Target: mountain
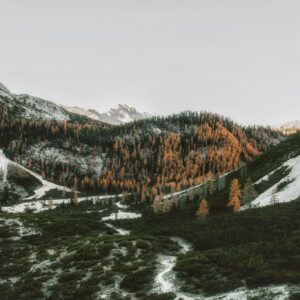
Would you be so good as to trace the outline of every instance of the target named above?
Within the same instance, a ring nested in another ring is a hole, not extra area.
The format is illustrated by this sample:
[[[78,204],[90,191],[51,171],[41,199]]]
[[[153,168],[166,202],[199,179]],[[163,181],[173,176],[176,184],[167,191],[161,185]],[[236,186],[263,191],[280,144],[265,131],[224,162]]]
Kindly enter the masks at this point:
[[[27,94],[23,100],[0,85],[0,261],[0,299],[7,299],[206,299],[300,299],[300,270],[299,266],[300,248],[300,133],[285,136],[277,130],[266,127],[245,127],[223,116],[206,112],[185,112],[171,116],[144,118],[115,126],[100,122],[96,113],[75,108],[53,107],[43,100],[38,108]],[[134,111],[123,106],[109,113],[123,122],[134,118]],[[236,204],[231,207],[232,194]]]
[[[87,110],[80,108],[57,104],[53,102],[29,95],[25,94],[17,95],[10,92],[4,85],[0,83],[0,104],[10,107],[15,117],[20,118],[36,120],[49,120],[66,121],[77,120],[81,117],[88,118],[97,121],[99,121],[114,125],[118,125],[150,117],[150,115],[146,113],[140,113],[135,108],[120,104],[104,113],[100,113],[93,109]]]
[[[89,117],[89,118],[110,124],[115,125],[119,125],[151,117],[151,115],[147,113],[142,113],[138,112],[135,108],[128,106],[124,104],[120,104],[115,107],[111,108],[111,109],[104,113],[100,113],[93,109],[86,110],[77,107],[61,106],[69,112]]]
[[[70,114],[65,110],[58,105],[52,102],[36,97],[31,96],[26,94],[17,95],[12,93],[5,87],[1,83],[0,88],[0,98],[1,104],[9,107],[13,113],[14,117],[19,118],[39,120],[56,120],[61,121],[66,120],[70,120],[71,118]]]
[[[94,110],[88,110],[98,116],[99,120],[106,122],[110,124],[118,125],[138,120],[148,118],[152,115],[146,113],[142,113],[138,112],[135,108],[128,106],[124,104],[120,104],[115,107],[104,113],[100,113]]]
[[[300,131],[300,121],[290,121],[292,122],[288,122],[284,124],[283,124],[277,128],[279,130],[285,134],[286,135],[292,134],[298,131]]]
[[[125,195],[108,195],[83,196],[70,203],[70,197],[45,200],[23,201],[18,204],[3,207],[0,214],[0,247],[1,271],[0,294],[1,299],[56,299],[61,298],[76,299],[80,296],[90,299],[208,299],[212,300],[229,299],[300,299],[300,271],[299,266],[300,244],[299,234],[300,226],[300,197],[289,203],[277,203],[261,208],[248,207],[244,210],[233,213],[227,205],[232,179],[238,179],[242,188],[251,176],[258,193],[263,193],[287,176],[286,171],[282,170],[273,177],[273,172],[286,166],[286,161],[291,168],[299,163],[294,159],[300,156],[300,134],[296,134],[273,146],[263,154],[240,168],[192,189],[180,191],[169,199],[160,199],[164,208],[170,207],[168,200],[173,204],[167,212],[154,214],[151,206],[137,204]],[[208,205],[208,215],[204,218],[197,218],[196,214],[204,192]],[[290,190],[292,185],[288,184],[280,188]],[[213,187],[213,182],[223,183]]]
[[[74,107],[62,105],[60,105],[61,107],[70,113],[75,114],[82,116],[83,116],[87,117],[91,119],[100,121],[100,119],[96,113],[92,111],[83,109],[78,107]]]
[[[59,104],[36,97],[25,94],[17,95],[10,92],[4,85],[0,83],[0,104],[8,106],[16,118],[22,118],[30,120],[47,120],[66,121],[77,120],[81,117],[114,125],[118,125],[150,117],[150,115],[146,113],[140,113],[135,108],[120,104],[104,113],[100,113],[93,109],[87,110],[77,107],[73,107]]]
[[[168,117],[157,117],[138,121],[120,126],[108,126],[103,123],[91,122],[85,123],[35,120],[35,122],[20,120],[4,123],[0,129],[0,145],[4,150],[7,157],[39,174],[44,174],[46,179],[59,184],[64,184],[70,188],[77,186],[80,191],[88,194],[101,193],[116,193],[125,192],[142,198],[142,202],[151,203],[158,192],[167,193],[184,189],[203,183],[212,178],[223,174],[237,168],[244,162],[250,161],[281,140],[283,136],[269,128],[259,127],[243,127],[224,117],[214,114],[204,112],[198,113],[188,112]]]

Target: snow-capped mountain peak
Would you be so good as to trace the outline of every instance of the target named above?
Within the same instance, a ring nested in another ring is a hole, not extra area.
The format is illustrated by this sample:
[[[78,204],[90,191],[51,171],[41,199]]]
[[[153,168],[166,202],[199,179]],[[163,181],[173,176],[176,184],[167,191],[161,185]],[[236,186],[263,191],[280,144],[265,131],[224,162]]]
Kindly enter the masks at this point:
[[[145,118],[150,117],[150,115],[146,113],[142,113],[136,110],[136,109],[125,104],[118,104],[106,112],[104,113],[100,113],[95,110],[92,109],[88,110],[98,116],[99,120],[103,121],[104,122],[116,125],[122,124]]]

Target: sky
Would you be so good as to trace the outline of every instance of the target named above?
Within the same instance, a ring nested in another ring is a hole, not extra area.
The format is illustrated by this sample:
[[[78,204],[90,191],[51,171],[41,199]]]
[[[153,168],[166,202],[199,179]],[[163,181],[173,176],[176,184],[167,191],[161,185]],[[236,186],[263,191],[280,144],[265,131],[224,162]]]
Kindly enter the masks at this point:
[[[26,93],[66,105],[97,109],[100,113],[121,102],[152,114],[169,114],[187,110],[216,112],[228,116],[241,123],[250,124],[276,125],[288,121],[300,119],[300,0],[294,0],[150,0],[59,0],[0,0],[0,81],[15,93]]]

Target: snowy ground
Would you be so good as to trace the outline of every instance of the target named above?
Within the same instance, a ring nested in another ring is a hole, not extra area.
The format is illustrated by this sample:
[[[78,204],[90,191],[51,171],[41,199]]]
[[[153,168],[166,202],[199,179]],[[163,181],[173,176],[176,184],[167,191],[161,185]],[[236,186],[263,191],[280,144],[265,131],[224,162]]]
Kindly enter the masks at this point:
[[[9,240],[11,240],[15,241],[19,240],[23,237],[33,235],[41,235],[41,233],[39,231],[32,227],[25,226],[19,219],[15,218],[1,218],[0,216],[0,228],[3,227],[13,227],[17,229],[17,235],[16,235],[13,237],[9,238]]]
[[[129,207],[119,202],[117,202],[116,205],[117,206],[119,210],[115,213],[113,213],[110,215],[102,218],[102,221],[125,220],[123,219],[134,219],[142,217],[142,215],[138,213],[129,212],[123,211]],[[123,236],[125,235],[129,235],[130,233],[130,231],[120,228],[118,228],[110,223],[106,223],[108,222],[104,223],[109,227],[116,231],[119,234]]]
[[[121,229],[123,228],[118,228],[115,226],[109,223],[105,223],[107,227],[108,227],[116,231],[119,235],[123,236],[131,234],[130,233],[130,231],[129,230]]]
[[[9,162],[9,161],[5,156],[2,150],[0,150],[0,174],[2,177],[3,182],[5,183],[7,180],[7,173]]]
[[[19,164],[16,163],[6,158],[2,150],[0,150],[0,168],[2,175],[3,181],[4,183],[7,179],[7,174],[8,166],[11,165],[17,166],[19,168],[27,172],[37,179],[41,182],[42,186],[35,190],[34,195],[24,199],[25,200],[38,199],[44,196],[47,192],[51,190],[56,189],[63,191],[64,189],[67,193],[72,191],[70,189],[63,186],[58,185],[43,179],[42,176],[35,173]]]
[[[245,287],[239,288],[233,291],[209,297],[206,297],[200,294],[192,294],[180,291],[178,284],[176,284],[176,275],[174,271],[174,268],[176,264],[177,256],[161,255],[158,256],[158,272],[155,278],[154,288],[154,292],[165,293],[173,292],[176,296],[175,300],[238,300],[259,299],[288,300],[291,294],[300,292],[300,286],[287,285],[271,286],[249,289]],[[192,250],[192,245],[186,241],[179,237],[172,237],[171,240],[177,242],[180,247],[181,254],[185,254]]]
[[[60,205],[64,203],[66,203],[64,204],[70,203],[71,199],[55,199],[50,201],[46,200],[40,200],[24,202],[19,204],[10,206],[2,207],[2,211],[8,213],[23,213],[27,211],[32,211],[36,213],[47,210],[55,208]],[[106,195],[98,196],[80,197],[78,198],[78,202],[86,201],[88,200],[96,202],[97,201],[105,199],[117,198],[122,196],[121,194],[119,195]]]
[[[78,172],[82,174],[87,174],[91,169],[94,175],[99,176],[101,175],[103,167],[103,159],[98,155],[89,156],[89,155],[84,156],[80,155],[74,155],[74,153],[64,149],[60,149],[50,146],[45,143],[41,143],[34,145],[30,146],[26,152],[28,156],[32,157],[33,160],[37,161],[45,159],[63,164],[73,166],[75,166]]]
[[[272,204],[272,194],[275,193],[276,202],[279,203],[289,202],[295,200],[300,197],[300,156],[290,159],[283,164],[282,167],[287,167],[290,169],[290,173],[285,177],[283,178],[277,183],[261,194],[254,200],[252,201],[251,206],[254,207],[261,207],[266,206]],[[279,184],[284,182],[288,180],[294,180],[281,190],[274,193],[276,191],[278,184]],[[276,169],[255,183],[259,183],[263,180],[267,180],[270,175],[276,171]]]
[[[282,300],[286,300],[290,299],[290,295],[294,293],[298,293],[300,290],[300,286],[279,285],[281,286],[270,286],[252,289],[240,288],[234,291],[226,293],[211,297],[203,298],[192,298],[195,299],[219,300],[238,300],[259,299],[263,299]]]
[[[103,221],[113,220],[130,219],[140,218],[142,215],[138,213],[129,212],[119,211],[117,213],[113,213],[110,215],[102,218]]]
[[[69,120],[68,114],[59,106],[49,101],[40,98],[27,95],[12,95],[12,99],[13,105],[17,106],[21,109],[23,118],[28,119],[52,120],[54,119],[58,121]]]
[[[216,295],[212,297],[205,297],[200,294],[192,294],[180,291],[180,283],[176,280],[176,275],[174,269],[177,259],[177,255],[171,255],[159,254],[157,258],[157,273],[155,277],[153,292],[163,293],[166,292],[174,292],[177,300],[181,299],[186,300],[236,300],[245,300],[254,298],[259,299],[267,299],[282,300],[289,299],[291,293],[295,293],[300,291],[299,287],[285,285],[264,287],[253,289],[248,289],[244,287],[227,293]],[[34,251],[30,257],[32,261],[32,266],[30,272],[40,271],[45,273],[54,263],[59,261],[59,258],[51,258],[51,255],[55,254],[55,250],[48,249],[49,256],[41,260],[37,260]],[[19,238],[23,236],[40,233],[33,228],[29,227],[26,228],[22,222],[10,216],[11,219],[0,219],[0,226],[14,226],[19,227]],[[56,284],[61,274],[62,270],[58,268],[52,271],[53,276],[43,284],[43,290],[45,294],[49,294],[49,290],[51,286]],[[109,296],[115,289],[120,290],[119,285],[120,280],[115,279],[114,284],[107,288],[100,286],[99,298],[108,299],[114,299]],[[126,211],[129,207],[119,202],[115,202],[118,209],[117,214],[122,219],[128,219],[129,214],[133,217],[139,217],[141,215]],[[179,237],[174,237],[170,238],[180,246],[180,254],[185,254],[192,250],[192,245]],[[117,219],[107,217],[100,219],[106,221],[105,225],[115,230],[116,234],[122,236],[130,235],[130,231],[117,227],[109,222]],[[99,199],[114,197],[116,196],[95,196],[93,197],[83,197],[78,199],[78,201],[90,200],[95,201]],[[53,200],[53,207],[67,200],[65,199]],[[118,247],[116,251],[122,254],[124,249]],[[43,203],[44,201],[30,202],[33,203]],[[69,268],[69,272],[74,271]],[[89,273],[86,274],[88,279]]]
[[[178,287],[175,282],[176,276],[174,269],[176,262],[177,257],[175,256],[164,255],[160,254],[158,257],[158,272],[155,278],[154,292],[165,293],[171,292],[176,293],[177,297],[176,299],[192,299],[194,298],[189,298],[190,296],[186,294],[179,292]],[[185,254],[192,249],[192,245],[186,241],[179,237],[173,237],[170,239],[179,244],[181,254]]]

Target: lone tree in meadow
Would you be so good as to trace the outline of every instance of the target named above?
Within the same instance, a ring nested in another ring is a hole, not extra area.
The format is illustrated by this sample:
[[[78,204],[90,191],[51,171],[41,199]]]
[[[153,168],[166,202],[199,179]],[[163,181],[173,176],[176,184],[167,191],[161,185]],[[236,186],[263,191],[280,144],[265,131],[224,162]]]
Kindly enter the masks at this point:
[[[234,212],[238,212],[240,209],[240,204],[241,194],[240,185],[238,179],[233,179],[231,183],[229,198],[229,201],[227,205],[228,207],[232,207]]]
[[[196,216],[200,219],[205,219],[206,217],[209,213],[209,207],[207,202],[206,199],[202,199],[200,203],[200,205],[196,213]]]

